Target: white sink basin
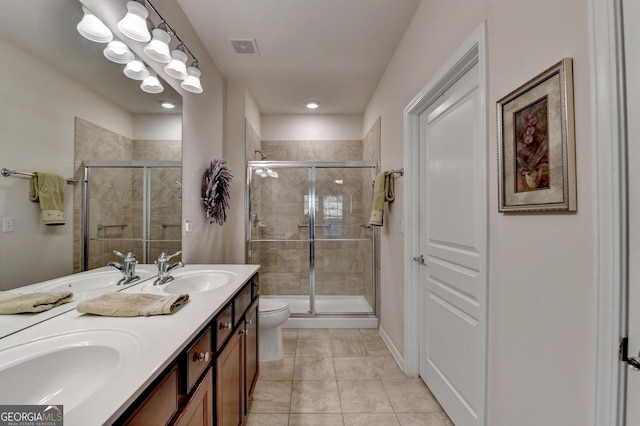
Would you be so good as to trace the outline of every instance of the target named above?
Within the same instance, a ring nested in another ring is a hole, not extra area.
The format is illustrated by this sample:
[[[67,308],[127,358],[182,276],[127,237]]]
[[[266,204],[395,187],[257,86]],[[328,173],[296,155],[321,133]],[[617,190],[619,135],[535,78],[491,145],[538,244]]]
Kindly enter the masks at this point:
[[[164,290],[167,293],[174,294],[197,293],[214,290],[224,286],[230,282],[235,276],[235,274],[224,271],[200,271],[197,273],[194,272],[187,275],[175,275],[173,281],[165,285]]]
[[[140,288],[141,292],[167,293],[170,294],[189,294],[205,292],[216,290],[230,283],[237,278],[236,274],[232,272],[221,270],[203,270],[187,271],[181,270],[172,272],[173,280],[166,284],[157,285],[153,285],[153,280],[151,280],[145,285]]]
[[[98,330],[63,334],[32,341],[0,350],[0,382],[8,385],[0,387],[0,400],[4,404],[31,404],[64,405],[65,414],[70,412],[110,382],[117,373],[127,375],[127,365],[134,364],[133,360],[141,355],[141,343],[136,337],[126,332],[113,330]]]
[[[60,278],[48,281],[41,285],[34,286],[30,286],[30,291],[37,292],[50,292],[71,291],[75,294],[73,300],[78,301],[88,298],[94,297],[107,291],[118,291],[122,289],[138,283],[156,273],[152,267],[148,266],[140,268],[136,268],[136,274],[140,279],[124,285],[118,285],[117,283],[123,276],[120,271],[113,268],[103,269],[75,274]]]

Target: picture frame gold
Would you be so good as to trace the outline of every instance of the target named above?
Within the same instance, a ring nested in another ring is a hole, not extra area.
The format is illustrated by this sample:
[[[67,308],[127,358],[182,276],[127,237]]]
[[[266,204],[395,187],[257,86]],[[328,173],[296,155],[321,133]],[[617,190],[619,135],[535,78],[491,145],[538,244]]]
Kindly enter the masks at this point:
[[[573,67],[571,58],[565,58],[510,93],[497,102],[498,169],[498,186],[499,212],[577,212],[575,141],[573,91]]]

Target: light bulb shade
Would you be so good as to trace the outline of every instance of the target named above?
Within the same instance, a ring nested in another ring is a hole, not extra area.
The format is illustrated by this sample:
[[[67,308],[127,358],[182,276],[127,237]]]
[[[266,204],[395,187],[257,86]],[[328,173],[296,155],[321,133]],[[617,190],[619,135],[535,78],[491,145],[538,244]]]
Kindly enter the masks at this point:
[[[77,30],[82,36],[91,41],[101,43],[108,43],[113,39],[113,35],[109,28],[98,18],[90,12],[84,5],[82,8],[84,15],[83,17],[77,26]]]
[[[147,22],[148,12],[145,6],[135,1],[129,1],[127,4],[127,14],[117,24],[118,29],[126,36],[131,39],[140,42],[147,42],[151,40],[151,35],[147,27]]]
[[[165,30],[158,28],[152,30],[153,38],[148,45],[144,47],[144,53],[152,59],[161,63],[169,63],[172,58],[170,51],[169,44],[171,40],[171,37]]]
[[[148,93],[155,94],[163,92],[164,88],[155,74],[151,74],[143,80],[140,87],[142,91]]]
[[[170,76],[177,79],[182,80],[187,79],[187,69],[186,62],[188,58],[185,52],[175,48],[172,52],[172,58],[170,62],[164,67],[165,72]]]
[[[111,61],[115,63],[122,64],[126,64],[134,59],[134,55],[129,49],[127,45],[122,42],[118,40],[113,40],[115,41],[111,41],[103,51],[104,56]]]
[[[200,81],[201,71],[195,67],[191,66],[187,68],[187,78],[181,83],[181,87],[186,90],[193,93],[202,93],[203,89]]]
[[[134,80],[143,80],[151,74],[142,61],[138,59],[135,59],[126,64],[123,73],[128,77]]]

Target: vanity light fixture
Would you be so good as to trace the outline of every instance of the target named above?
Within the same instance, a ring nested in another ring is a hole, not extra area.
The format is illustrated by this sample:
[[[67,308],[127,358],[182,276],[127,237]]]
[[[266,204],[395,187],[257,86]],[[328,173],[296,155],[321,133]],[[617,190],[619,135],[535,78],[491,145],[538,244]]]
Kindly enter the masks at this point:
[[[150,72],[142,61],[136,58],[131,61],[127,63],[123,71],[126,76],[134,80],[143,80],[149,76]]]
[[[151,73],[142,81],[140,88],[143,91],[147,93],[154,94],[160,93],[164,91],[164,88],[155,74]]]
[[[187,68],[186,63],[188,59],[187,55],[185,52],[184,46],[181,42],[172,52],[171,55],[172,59],[164,68],[165,72],[170,76],[177,79],[181,80],[185,80],[187,77]]]
[[[117,27],[123,35],[135,41],[144,43],[150,42],[142,49],[148,57],[158,62],[166,64],[164,71],[171,77],[182,81],[180,85],[183,89],[192,93],[202,93],[203,89],[200,79],[202,74],[198,66],[198,60],[159,13],[149,0],[129,0],[126,5],[128,13],[117,23]],[[82,5],[83,17],[77,25],[78,32],[84,37],[94,42],[109,43],[103,51],[104,56],[111,61],[120,64],[126,64],[124,74],[128,77],[135,80],[144,80],[150,76],[150,72],[141,60],[137,59],[125,43],[118,40],[113,40],[113,34],[107,26],[86,7]],[[153,90],[149,93],[158,93],[164,90],[156,75],[147,83],[142,83],[141,88],[146,91]],[[153,27],[154,23],[149,17],[149,9],[153,10],[160,23],[152,30],[153,38],[149,30],[149,24]],[[177,47],[172,50],[170,46],[174,36],[177,41]],[[191,65],[187,67],[188,54],[193,60]]]
[[[134,59],[134,54],[130,50],[126,44],[118,40],[114,40],[109,42],[107,46],[103,51],[104,56],[111,61],[115,63],[122,64],[126,64]]]
[[[195,61],[187,69],[187,76],[185,80],[181,83],[181,87],[186,90],[193,93],[202,93],[203,89],[200,81],[201,71],[199,70],[197,60],[193,60]]]
[[[315,101],[309,101],[307,102],[306,103],[306,107],[309,109],[317,109],[319,106],[320,105],[319,102]]]
[[[160,101],[159,103],[162,107],[167,109],[171,109],[175,108],[175,104],[173,102],[164,100],[166,101]]]
[[[153,38],[147,46],[145,46],[143,50],[147,56],[156,61],[162,63],[169,63],[172,58],[170,51],[169,44],[171,40],[171,36],[167,31],[166,25],[163,20],[158,27],[152,30]]]
[[[84,14],[82,19],[77,25],[77,30],[82,36],[91,41],[101,43],[108,43],[113,39],[113,35],[110,29],[98,18],[83,5],[82,8]]]
[[[134,41],[143,42],[147,42],[151,40],[151,35],[149,32],[147,25],[147,20],[149,13],[144,5],[136,1],[129,1],[127,4],[127,13],[117,24],[118,29],[126,36]]]

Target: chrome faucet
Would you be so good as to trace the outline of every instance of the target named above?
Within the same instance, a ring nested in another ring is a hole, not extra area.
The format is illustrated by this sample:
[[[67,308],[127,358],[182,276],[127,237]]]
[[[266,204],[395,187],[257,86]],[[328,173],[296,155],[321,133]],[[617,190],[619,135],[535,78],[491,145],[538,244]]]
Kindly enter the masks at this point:
[[[118,281],[117,284],[118,285],[128,284],[140,279],[135,273],[135,267],[138,262],[135,256],[132,252],[128,252],[126,256],[122,253],[116,250],[112,252],[118,256],[123,258],[123,264],[116,262],[110,262],[106,265],[117,269],[122,272],[123,278]]]
[[[178,267],[182,267],[185,265],[181,262],[178,262],[171,264],[168,263],[171,258],[181,254],[181,250],[171,255],[168,255],[164,252],[161,253],[155,262],[158,268],[158,278],[154,281],[153,285],[160,285],[165,284],[175,279],[170,275],[170,271]]]

